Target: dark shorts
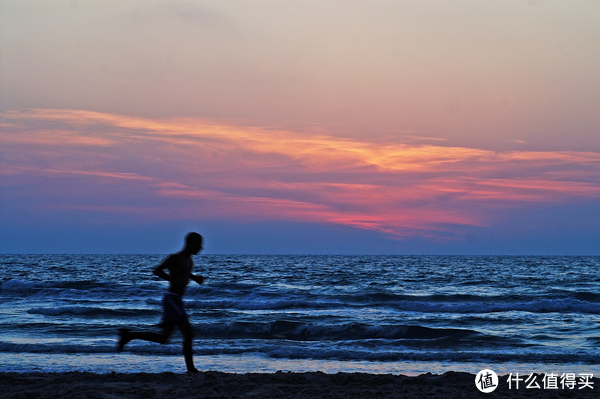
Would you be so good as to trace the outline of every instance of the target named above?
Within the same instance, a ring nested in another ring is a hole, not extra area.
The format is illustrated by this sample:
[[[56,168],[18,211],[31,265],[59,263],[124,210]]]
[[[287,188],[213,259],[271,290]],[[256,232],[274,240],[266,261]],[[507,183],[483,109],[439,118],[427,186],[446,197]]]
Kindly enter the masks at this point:
[[[188,322],[188,316],[184,308],[182,298],[180,295],[171,292],[167,292],[163,298],[163,319],[160,325],[164,327],[166,325],[175,325],[184,322]]]

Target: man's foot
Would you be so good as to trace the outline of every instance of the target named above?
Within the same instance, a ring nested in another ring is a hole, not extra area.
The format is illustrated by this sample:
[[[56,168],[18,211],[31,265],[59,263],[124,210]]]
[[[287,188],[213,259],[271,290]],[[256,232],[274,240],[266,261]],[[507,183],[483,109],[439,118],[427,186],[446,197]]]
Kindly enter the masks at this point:
[[[125,345],[125,344],[129,342],[128,333],[129,335],[129,330],[125,328],[121,328],[123,329],[119,329],[119,340],[117,348],[117,352],[120,353],[122,352]]]
[[[192,369],[188,369],[187,372],[188,373],[194,374],[196,373],[200,373],[200,371],[195,368],[190,368]]]

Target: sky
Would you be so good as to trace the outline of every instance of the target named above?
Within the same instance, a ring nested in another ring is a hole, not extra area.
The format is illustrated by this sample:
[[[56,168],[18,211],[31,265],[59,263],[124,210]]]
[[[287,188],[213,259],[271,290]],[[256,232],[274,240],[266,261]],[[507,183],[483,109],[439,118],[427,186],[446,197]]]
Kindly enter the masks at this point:
[[[286,1],[144,1],[122,0],[18,1],[0,0],[0,253],[166,253],[180,249],[185,232],[196,230],[205,236],[206,254],[385,254],[600,255],[600,4],[597,0],[565,1],[542,0]]]

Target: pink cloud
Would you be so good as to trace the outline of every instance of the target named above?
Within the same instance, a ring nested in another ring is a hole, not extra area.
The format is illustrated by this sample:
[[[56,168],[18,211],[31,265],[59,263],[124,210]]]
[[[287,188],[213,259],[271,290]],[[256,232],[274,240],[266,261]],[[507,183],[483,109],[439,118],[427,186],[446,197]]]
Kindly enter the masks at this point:
[[[490,209],[501,207],[521,207],[536,203],[566,202],[576,200],[597,201],[600,196],[600,154],[592,152],[549,152],[515,151],[499,153],[482,149],[401,142],[345,139],[318,132],[294,132],[268,128],[239,126],[221,121],[192,118],[151,119],[85,111],[44,109],[25,112],[9,112],[2,115],[1,136],[4,156],[0,171],[5,177],[2,190],[22,190],[25,176],[46,176],[43,184],[27,187],[28,192],[35,191],[41,199],[53,190],[53,179],[77,179],[80,190],[64,194],[65,209],[142,213],[158,219],[195,217],[228,220],[291,220],[342,225],[383,232],[395,237],[414,236],[434,237],[440,232],[451,232],[455,226],[481,226],[495,223]],[[82,189],[99,200],[100,204],[84,204],[88,196],[77,198]],[[116,184],[120,190],[105,191]]]

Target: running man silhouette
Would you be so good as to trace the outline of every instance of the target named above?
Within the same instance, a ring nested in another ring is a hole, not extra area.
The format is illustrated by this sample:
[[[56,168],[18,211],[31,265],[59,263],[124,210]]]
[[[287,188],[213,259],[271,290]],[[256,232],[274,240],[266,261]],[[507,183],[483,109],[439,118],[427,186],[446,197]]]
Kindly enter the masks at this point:
[[[186,235],[184,250],[169,256],[159,265],[154,270],[154,274],[169,282],[169,288],[163,299],[163,318],[160,324],[162,332],[141,331],[135,332],[124,328],[118,331],[120,337],[117,350],[121,352],[126,344],[132,340],[139,339],[163,344],[167,342],[176,325],[183,335],[183,350],[187,371],[191,373],[200,372],[194,367],[192,343],[194,334],[183,305],[182,298],[190,279],[202,285],[205,277],[192,274],[193,264],[191,255],[197,255],[203,248],[203,238],[199,233],[192,232]]]

